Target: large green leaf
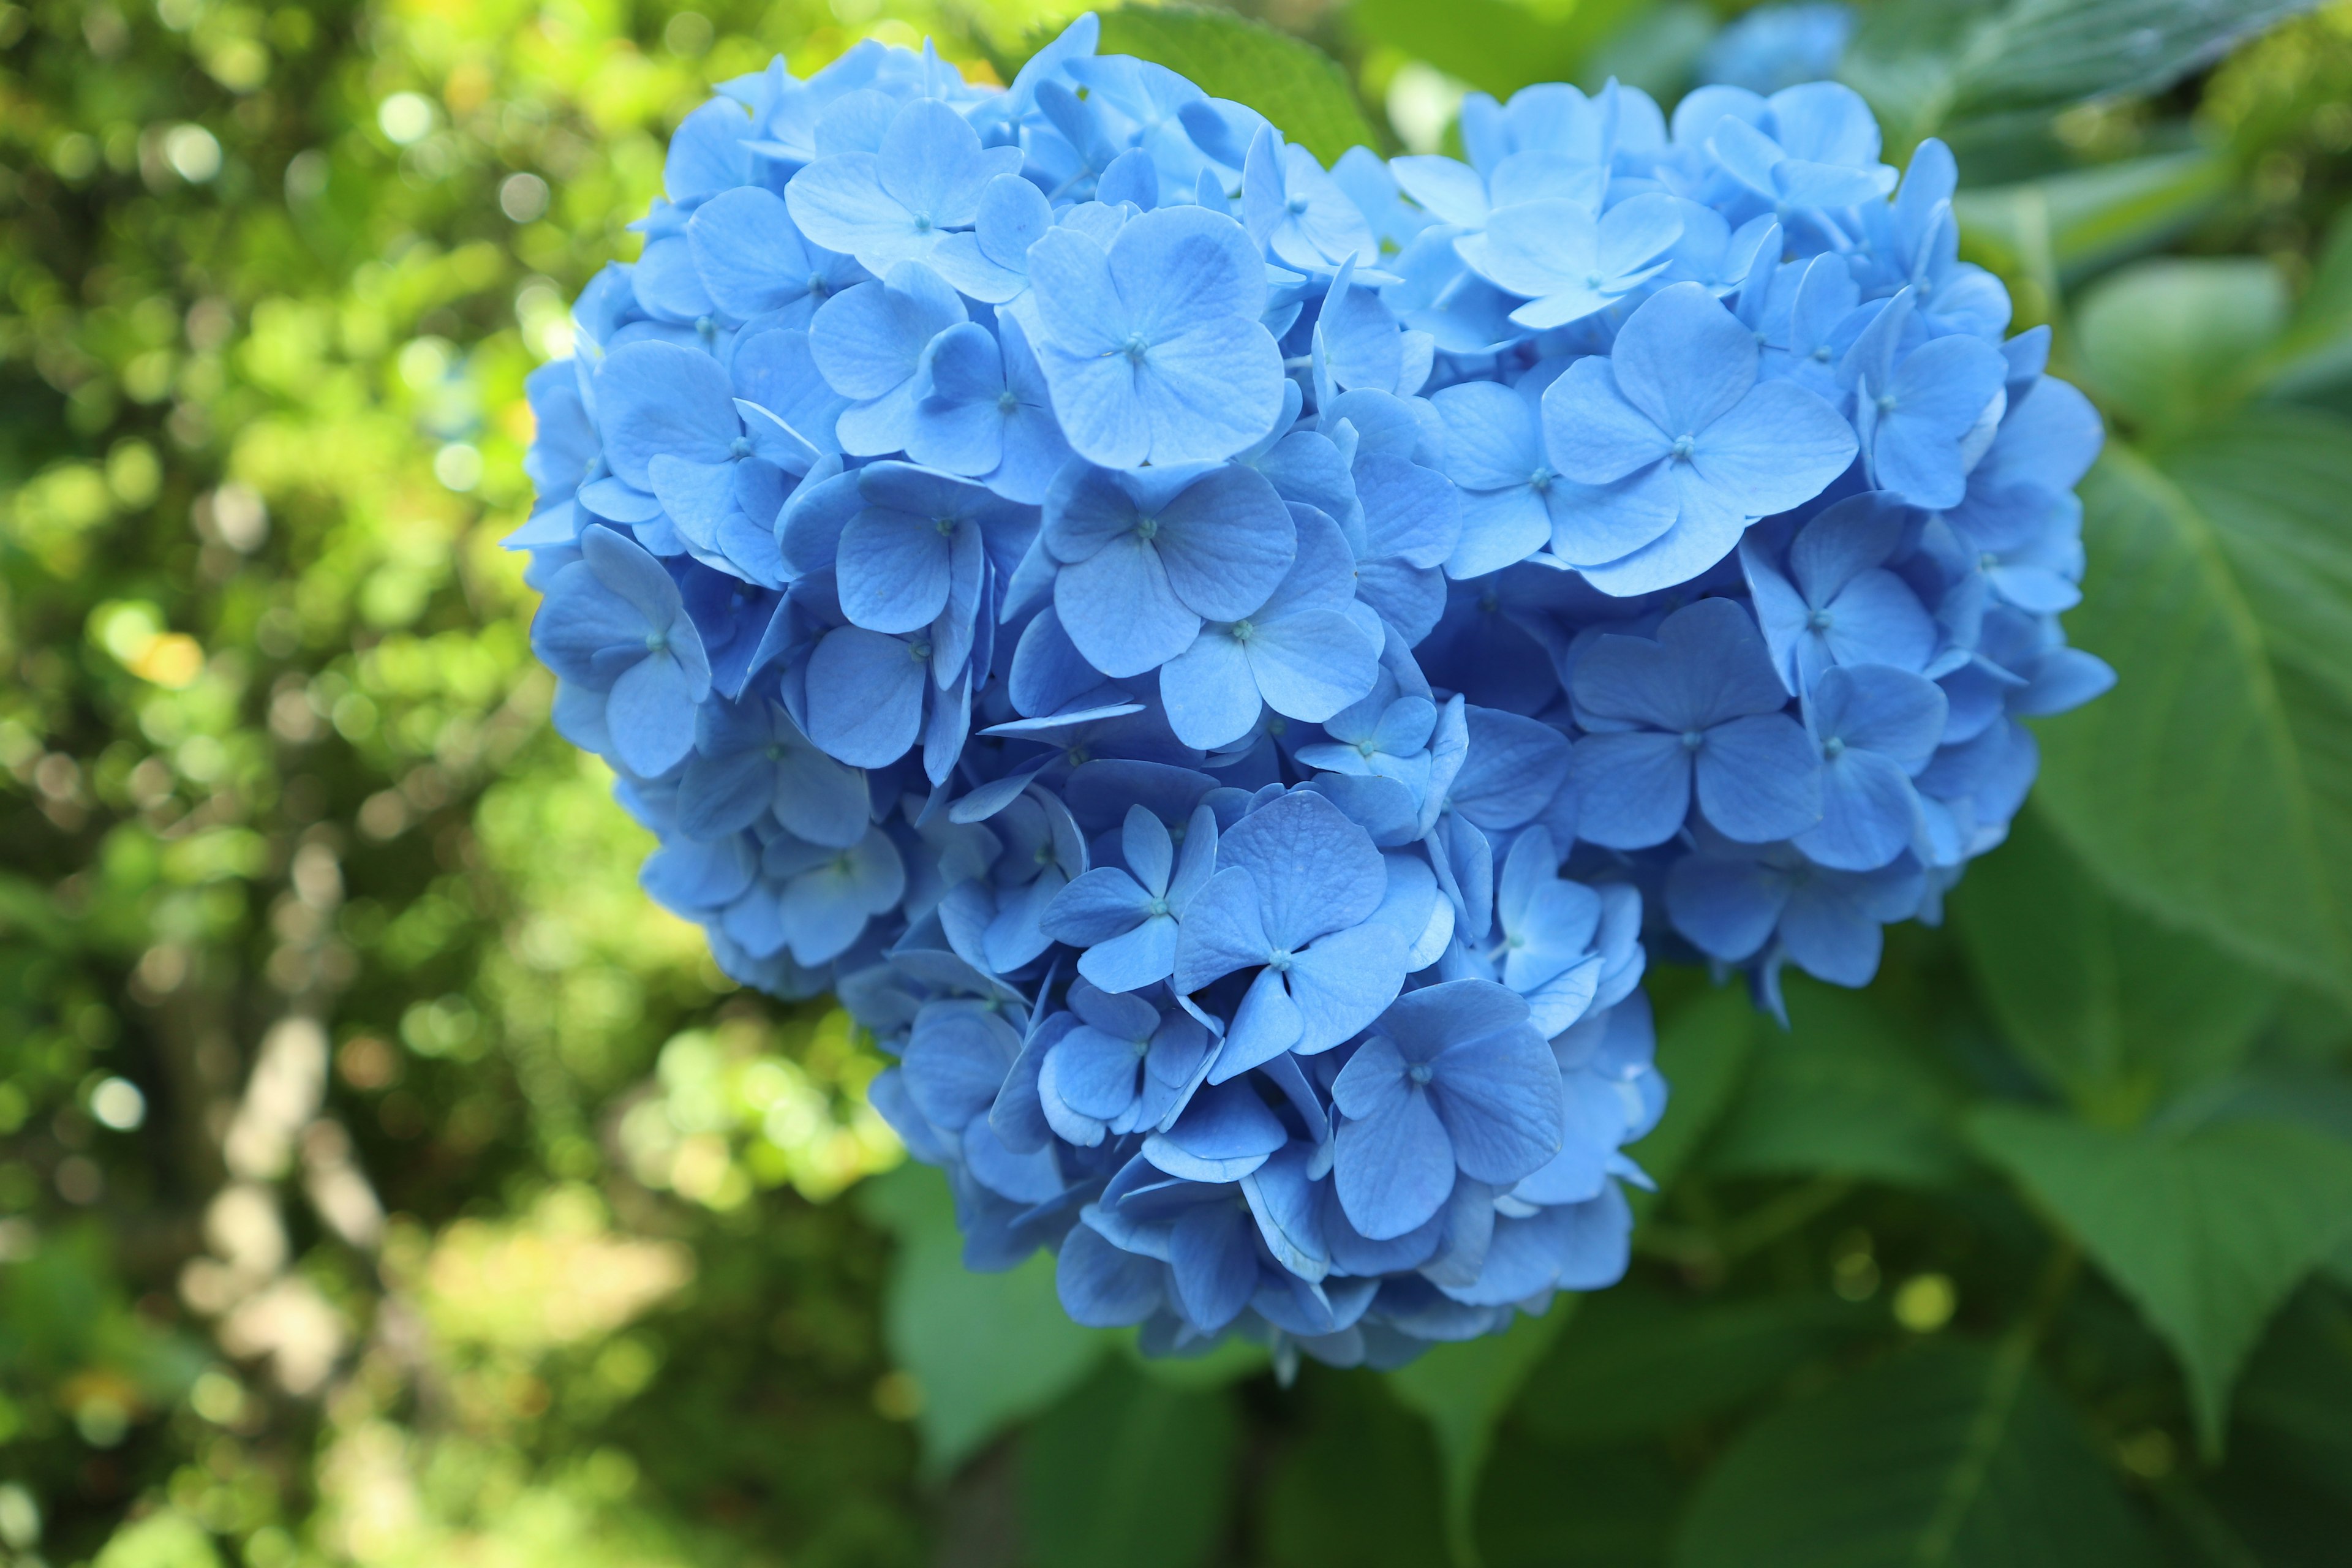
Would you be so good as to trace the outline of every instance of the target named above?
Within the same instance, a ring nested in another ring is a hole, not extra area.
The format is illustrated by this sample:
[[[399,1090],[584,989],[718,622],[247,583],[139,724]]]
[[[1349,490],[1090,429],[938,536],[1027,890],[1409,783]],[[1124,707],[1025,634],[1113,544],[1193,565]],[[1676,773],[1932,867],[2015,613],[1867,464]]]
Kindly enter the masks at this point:
[[[1791,976],[1786,987],[1790,1031],[1765,1030],[1757,1041],[1741,1089],[1706,1148],[1705,1168],[1724,1174],[1824,1173],[1929,1186],[1949,1181],[1966,1166],[1950,1125],[1956,1091],[1947,1074],[1924,1053],[1915,1033],[1891,1018],[1873,997]]]
[[[2153,1560],[2142,1526],[2074,1418],[2023,1354],[1948,1342],[1923,1346],[1773,1413],[1748,1427],[1702,1482],[1672,1558],[1675,1568],[2138,1568]]]
[[[2218,58],[2235,41],[2315,6],[2315,0],[1893,0],[1869,7],[1840,72],[1868,97],[1898,131],[1916,140],[1962,116],[2053,109],[2087,99],[2154,92]]]
[[[1513,1427],[1561,1445],[1601,1446],[1672,1431],[1735,1409],[1784,1383],[1795,1373],[1884,1321],[1883,1315],[1829,1297],[1787,1297],[1696,1305],[1628,1283],[1587,1300],[1549,1356],[1529,1376],[1512,1412]]]
[[[2200,937],[2165,926],[2116,902],[2094,881],[2036,811],[2021,815],[2007,844],[1974,865],[1950,900],[1951,912],[1984,995],[2015,1050],[2046,1083],[2095,1118],[2128,1121],[2166,1094],[2212,1080],[2236,1067],[2276,1003],[2276,985]]]
[[[948,1473],[1004,1426],[1048,1406],[1087,1374],[1110,1346],[1110,1336],[1073,1324],[1057,1300],[1052,1256],[1036,1254],[1009,1272],[979,1274],[965,1268],[950,1195],[940,1171],[911,1163],[865,1183],[857,1191],[865,1212],[898,1238],[885,1304],[885,1337],[893,1361],[918,1384],[924,1469],[935,1478]]]
[[[2183,1367],[2203,1444],[2218,1453],[2225,1427],[2231,1384],[2265,1323],[2296,1284],[2352,1229],[2352,1146],[2288,1123],[2228,1120],[2183,1129],[2105,1130],[2046,1112],[1998,1105],[1977,1112],[1970,1128],[1979,1149],[2069,1229],[2172,1349]]]
[[[1185,76],[1213,96],[1238,101],[1265,115],[1289,140],[1307,148],[1328,165],[1352,145],[1381,146],[1381,137],[1365,117],[1344,73],[1334,61],[1309,45],[1229,12],[1182,7],[1131,6],[1103,13],[1099,53],[1131,55],[1153,61]]]
[[[2241,955],[2339,995],[2352,994],[2352,532],[2343,526],[2345,498],[2352,493],[2352,424],[2299,410],[2269,407],[2168,448],[2162,466],[2115,444],[2084,487],[2088,566],[2084,603],[2067,618],[2071,636],[2117,668],[2117,689],[2043,730],[2043,768],[2037,799],[2101,879],[2159,920],[2198,930]]]
[[[1450,0],[1436,5],[1426,0],[1355,0],[1346,12],[1351,30],[1367,42],[1393,47],[1492,94],[1503,97],[1529,83],[1575,79],[1593,49],[1643,7],[1643,0],[1584,0],[1546,16],[1514,0]]]
[[[1211,1560],[1224,1534],[1234,1482],[1233,1463],[1238,1424],[1229,1395],[1187,1391],[1149,1378],[1123,1362],[1113,1359],[1028,1430],[1021,1445],[1023,1517],[1031,1568],[1195,1568]]]
[[[2274,264],[2263,258],[2166,258],[2141,262],[2107,278],[2087,292],[2075,312],[2076,347],[2101,401],[2152,439],[2173,438],[2244,396],[2259,355],[2285,328],[2290,309],[2284,279]]]

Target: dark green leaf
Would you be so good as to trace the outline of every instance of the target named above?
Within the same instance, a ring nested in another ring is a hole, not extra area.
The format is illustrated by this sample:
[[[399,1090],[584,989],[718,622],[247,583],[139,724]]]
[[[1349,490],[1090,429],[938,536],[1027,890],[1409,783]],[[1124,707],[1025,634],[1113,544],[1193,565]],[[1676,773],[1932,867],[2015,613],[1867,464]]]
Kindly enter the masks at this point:
[[[1675,1430],[1733,1409],[1786,1382],[1791,1373],[1883,1321],[1880,1315],[1838,1300],[1801,1297],[1696,1305],[1628,1284],[1592,1297],[1526,1383],[1513,1412],[1514,1427],[1559,1444],[1598,1446]]]
[[[1975,864],[1950,900],[1951,912],[1984,995],[2016,1051],[2049,1086],[2086,1110],[2117,1118],[2136,1115],[2161,1096],[2212,1080],[2237,1066],[2275,1005],[2275,985],[2201,938],[2164,926],[2117,903],[2088,877],[2074,856],[2032,809],[2021,815],[2006,845]]]
[[[2233,42],[2314,7],[2317,0],[1895,0],[1871,7],[1840,71],[1914,141],[1957,118],[2005,111],[2049,110],[2088,99],[2152,93],[2222,55]]]
[[[2077,345],[2095,392],[2151,439],[2173,438],[2230,406],[2249,390],[2249,371],[2263,350],[2284,331],[2289,310],[2285,282],[2274,265],[2262,258],[2171,258],[2141,262],[2102,280],[2085,294],[2076,311]]]
[[[2352,985],[2352,535],[2342,525],[2344,498],[2352,492],[2352,426],[2325,416],[2272,407],[2169,448],[2161,469],[2131,449],[2115,445],[2084,485],[2087,597],[2067,621],[2074,639],[2116,667],[2118,688],[2042,731],[2044,764],[2037,799],[2091,868],[2126,898],[2160,919],[2196,929],[2239,954],[2342,996]]]
[[[1328,165],[1354,145],[1381,146],[1381,138],[1365,117],[1344,73],[1328,57],[1299,40],[1227,12],[1176,7],[1139,6],[1106,11],[1101,19],[1100,54],[1130,54],[1160,64],[1186,77],[1213,96],[1238,101],[1264,114],[1290,141],[1306,147]]]
[[[1675,1568],[2136,1568],[2153,1560],[2145,1533],[2116,1485],[2067,1410],[2024,1355],[1947,1342],[1923,1346],[1763,1418],[1748,1429],[1704,1480],[1676,1546]]]
[[[1395,48],[1488,92],[1503,97],[1529,83],[1576,79],[1592,50],[1642,7],[1642,0],[1587,0],[1560,15],[1541,16],[1513,0],[1451,0],[1440,6],[1420,0],[1356,0],[1347,13],[1351,29],[1368,42]]]
[[[1791,1026],[1788,1033],[1768,1028],[1758,1038],[1741,1089],[1706,1148],[1703,1163],[1711,1173],[1747,1174],[1824,1173],[1929,1186],[1951,1180],[1964,1165],[1950,1127],[1956,1089],[1915,1037],[1868,996],[1790,976],[1786,992]]]
[[[2209,1123],[2188,1130],[2114,1131],[2023,1108],[1989,1106],[1971,1118],[1970,1131],[1979,1149],[2072,1232],[2173,1351],[2183,1366],[2203,1443],[2218,1452],[2225,1426],[2231,1386],[2267,1320],[2295,1286],[2352,1228],[2352,1147],[2299,1126],[2242,1120]]]
[[[893,1361],[917,1382],[922,1398],[918,1415],[927,1471],[943,1476],[1009,1424],[1047,1406],[1084,1376],[1109,1347],[1109,1336],[1072,1324],[1057,1300],[1052,1256],[1040,1253],[1008,1272],[985,1274],[965,1268],[950,1193],[940,1171],[912,1163],[866,1183],[858,1191],[866,1214],[898,1237],[885,1309],[885,1335]]]
[[[1237,1422],[1229,1395],[1181,1390],[1144,1376],[1125,1363],[1114,1359],[1035,1424],[1023,1438],[1021,1469],[1024,1526],[1033,1568],[1193,1568],[1211,1560],[1222,1543],[1230,1508]]]

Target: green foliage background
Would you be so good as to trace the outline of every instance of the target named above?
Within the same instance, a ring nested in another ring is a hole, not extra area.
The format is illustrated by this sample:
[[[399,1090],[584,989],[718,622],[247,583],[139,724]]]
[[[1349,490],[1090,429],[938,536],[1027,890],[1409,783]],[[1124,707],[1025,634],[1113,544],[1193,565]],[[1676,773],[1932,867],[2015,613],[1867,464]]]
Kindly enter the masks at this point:
[[[2087,489],[2091,593],[2069,629],[2123,672],[2116,693],[2042,730],[2045,776],[2011,843],[1971,871],[1941,929],[1900,931],[1870,992],[1796,985],[1786,1035],[1693,972],[1656,976],[1672,1112],[1636,1155],[1660,1178],[1625,1285],[1386,1378],[1310,1370],[1286,1391],[1246,1352],[1170,1369],[1060,1318],[1045,1263],[986,1279],[961,1270],[944,1196],[862,1103],[877,1059],[838,1015],[741,994],[633,883],[646,842],[547,724],[517,564],[494,546],[526,505],[524,372],[565,346],[564,306],[656,190],[663,138],[712,82],[782,54],[805,72],[864,36],[919,42],[1001,80],[1074,0],[25,0],[0,11],[0,1563],[131,1568],[386,1564],[1600,1564],[1638,1568],[2340,1564],[2352,1522],[2352,8],[2254,0],[1873,0],[1843,73],[1877,103],[1897,153],[1934,132],[1961,153],[1966,236],[2107,412],[2115,437]],[[1105,45],[1160,58],[1272,113],[1317,147],[1437,145],[1460,89],[1619,74],[1670,99],[1721,16],[1690,0],[1271,0],[1255,13],[1116,12]]]

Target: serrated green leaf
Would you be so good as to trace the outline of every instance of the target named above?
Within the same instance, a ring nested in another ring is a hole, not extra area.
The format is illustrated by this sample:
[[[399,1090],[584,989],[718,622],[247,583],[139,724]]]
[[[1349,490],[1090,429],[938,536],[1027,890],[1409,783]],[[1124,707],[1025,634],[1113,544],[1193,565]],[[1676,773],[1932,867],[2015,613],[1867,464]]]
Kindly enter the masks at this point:
[[[2046,1084],[2097,1120],[2129,1121],[2165,1096],[2216,1079],[2235,1068],[2276,1005],[2276,985],[2204,940],[2140,915],[2107,896],[2034,810],[2020,816],[2006,844],[1973,866],[1948,906],[1984,996],[2017,1053]]]
[[[1053,1257],[1041,1252],[1005,1273],[975,1273],[965,1267],[950,1194],[940,1171],[911,1163],[862,1184],[857,1191],[862,1210],[898,1237],[883,1312],[885,1339],[894,1363],[914,1379],[922,1397],[916,1421],[923,1441],[923,1469],[934,1479],[945,1476],[1007,1426],[1050,1405],[1086,1375],[1111,1346],[1109,1336],[1071,1323],[1055,1292]]]
[[[1672,1557],[1675,1568],[2139,1568],[2155,1561],[2147,1538],[2112,1477],[2067,1410],[2024,1354],[1956,1342],[1925,1345],[1773,1413],[1748,1427],[1702,1481]]]
[[[1814,1173],[1845,1175],[1916,1185],[1935,1185],[1952,1180],[1966,1165],[1950,1128],[1956,1092],[1948,1079],[1921,1050],[1916,1040],[1869,997],[1791,975],[1786,992],[1791,1029],[1763,1031],[1752,1050],[1745,1081],[1705,1152],[1704,1166],[1712,1173],[1748,1174]]]
[[[1328,166],[1351,146],[1381,147],[1381,138],[1365,116],[1343,71],[1328,57],[1302,41],[1227,12],[1181,7],[1133,6],[1103,13],[1098,53],[1135,55],[1178,71],[1213,96],[1238,101],[1265,115],[1287,140],[1306,147]]]
[[[2285,329],[2290,312],[2285,280],[2273,263],[2263,258],[2168,258],[2140,262],[2099,281],[2082,300],[2075,313],[2076,346],[2094,390],[2108,408],[2126,416],[2145,437],[2158,441],[2176,437],[2243,399],[2261,355]]]
[[[1591,1298],[1526,1383],[1512,1411],[1513,1428],[1561,1445],[1601,1446],[1665,1433],[1739,1407],[1787,1381],[1794,1372],[1885,1322],[1883,1314],[1830,1298],[1771,1298],[1737,1302],[1696,1304],[1629,1284]]]
[[[1121,1361],[1112,1360],[1037,1421],[1023,1437],[1021,1460],[1024,1532],[1031,1568],[1195,1568],[1210,1560],[1221,1542],[1231,1506],[1238,1421],[1229,1395],[1182,1390],[1150,1378]]]
[[[2084,484],[2087,595],[2067,622],[2072,638],[2116,667],[2118,687],[2087,707],[2042,727],[2043,766],[2036,797],[2069,842],[2106,884],[2153,916],[2200,931],[2231,952],[2340,996],[2352,993],[2352,534],[2342,526],[2344,498],[2352,492],[2352,425],[2305,411],[2276,408],[2241,417],[2166,450],[2162,467],[2116,443]]]
[[[1979,1150],[2071,1231],[2173,1351],[2184,1369],[2202,1444],[2217,1455],[2222,1443],[2231,1383],[2266,1322],[2299,1281],[2352,1230],[2352,1146],[2288,1123],[2231,1120],[2182,1130],[2155,1128],[2120,1132],[2019,1107],[1986,1107],[1971,1117],[1970,1132]]]
[[[1585,0],[1548,17],[1511,0],[1450,0],[1439,6],[1423,0],[1356,0],[1346,12],[1351,31],[1369,43],[1390,47],[1500,98],[1531,83],[1577,79],[1593,50],[1643,7],[1643,0]]]
[[[2055,109],[2087,99],[2156,92],[2225,53],[2234,42],[2315,7],[2315,0],[1895,0],[1869,7],[1839,74],[1870,99],[1903,139],[1915,141],[1963,116]]]

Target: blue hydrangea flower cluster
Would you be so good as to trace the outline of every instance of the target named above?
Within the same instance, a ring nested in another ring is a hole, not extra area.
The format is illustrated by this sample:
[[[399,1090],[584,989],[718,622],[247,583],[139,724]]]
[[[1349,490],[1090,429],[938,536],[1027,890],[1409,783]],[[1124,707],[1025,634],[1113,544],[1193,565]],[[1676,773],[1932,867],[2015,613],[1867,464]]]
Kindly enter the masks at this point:
[[[2109,677],[2059,633],[2082,566],[2073,489],[2101,439],[2089,405],[2042,373],[2046,331],[2011,336],[2000,284],[1956,258],[1952,158],[1930,142],[1899,177],[1863,103],[1841,86],[1699,89],[1668,117],[1640,91],[1547,86],[1464,105],[1465,161],[1349,153],[1329,170],[1258,115],[1141,59],[1097,57],[1086,18],[1002,89],[970,86],[933,56],[864,44],[806,82],[782,69],[731,82],[678,129],[637,263],[606,268],[577,303],[577,354],[531,376],[539,509],[523,530],[560,730],[614,766],[622,801],[662,839],[642,879],[741,982],[791,998],[833,990],[898,1060],[873,1093],[914,1154],[949,1169],[976,1268],[1053,1248],[1067,1310],[1181,1354],[1236,1333],[1335,1363],[1392,1364],[1624,1270],[1636,1141],[1664,1109],[1640,976],[1654,948],[1747,973],[1770,1005],[1784,964],[1851,986],[1873,974],[1884,922],[1927,914],[1968,858],[1999,841],[2036,767],[2026,718],[2084,700]]]

